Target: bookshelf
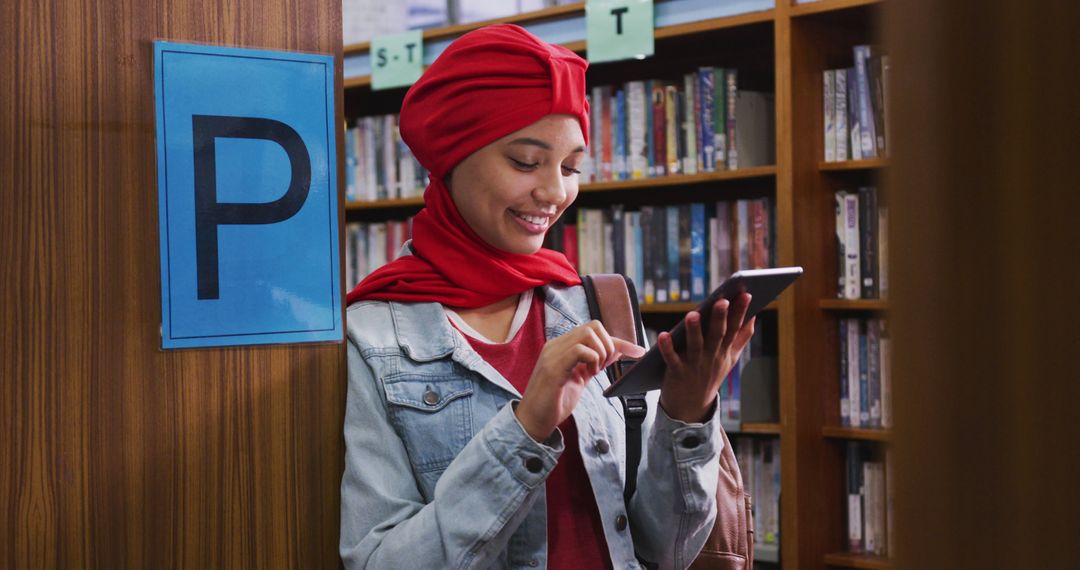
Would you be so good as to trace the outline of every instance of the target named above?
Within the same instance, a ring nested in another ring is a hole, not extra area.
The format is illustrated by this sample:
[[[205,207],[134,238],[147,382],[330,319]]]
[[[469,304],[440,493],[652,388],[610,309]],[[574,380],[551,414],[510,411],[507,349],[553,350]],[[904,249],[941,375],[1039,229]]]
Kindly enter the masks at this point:
[[[779,438],[781,458],[781,538],[778,553],[760,557],[761,567],[792,569],[857,568],[892,568],[890,559],[843,552],[847,543],[844,442],[854,440],[884,446],[891,440],[891,431],[839,427],[837,318],[848,316],[881,316],[889,310],[886,300],[836,300],[833,191],[872,183],[879,186],[889,162],[887,158],[824,163],[821,72],[850,63],[852,45],[877,42],[881,0],[827,0],[795,5],[787,1],[729,3],[742,8],[741,13],[713,13],[721,8],[689,9],[704,3],[687,0],[671,0],[656,3],[656,54],[645,60],[590,65],[588,87],[656,77],[671,77],[704,64],[739,68],[740,86],[775,93],[776,160],[774,165],[692,175],[679,175],[636,180],[583,183],[576,206],[593,208],[621,202],[629,209],[643,205],[770,197],[775,214],[774,265],[802,265],[807,271],[796,287],[771,304],[758,322],[772,327],[779,378],[779,418],[771,422],[743,423],[734,435]],[[363,72],[367,43],[345,47],[345,116],[350,122],[360,116],[397,113],[406,89],[373,92]],[[584,55],[583,20],[583,2],[501,20],[518,23],[548,41],[554,41]],[[398,200],[346,203],[346,222],[400,219],[415,214],[422,205],[421,197]],[[672,326],[694,303],[642,304],[646,326]],[[490,22],[425,31],[425,60],[428,64],[455,36]]]

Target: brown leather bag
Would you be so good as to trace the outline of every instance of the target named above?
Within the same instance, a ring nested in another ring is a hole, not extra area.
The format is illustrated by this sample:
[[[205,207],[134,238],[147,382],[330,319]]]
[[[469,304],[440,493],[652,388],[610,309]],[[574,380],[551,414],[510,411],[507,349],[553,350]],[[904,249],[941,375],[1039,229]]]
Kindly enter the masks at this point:
[[[754,529],[752,515],[752,498],[745,491],[740,470],[726,433],[721,426],[720,431],[724,444],[719,460],[720,464],[719,482],[716,495],[717,515],[716,521],[703,549],[690,568],[700,570],[753,570]],[[625,339],[634,339],[639,345],[644,346],[640,312],[633,283],[630,279],[618,274],[595,274],[583,276],[591,317],[601,321],[610,335]],[[633,494],[641,451],[641,425],[647,412],[644,393],[622,397],[627,420],[627,482],[623,497],[628,501]],[[607,371],[613,382],[619,378],[624,367],[628,367],[633,361],[616,362]]]

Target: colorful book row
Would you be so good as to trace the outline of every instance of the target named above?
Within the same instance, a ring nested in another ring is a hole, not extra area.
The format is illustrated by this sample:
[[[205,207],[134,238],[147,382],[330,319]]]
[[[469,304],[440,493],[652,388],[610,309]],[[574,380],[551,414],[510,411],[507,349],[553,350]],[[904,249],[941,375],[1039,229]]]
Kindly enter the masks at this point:
[[[731,439],[737,461],[740,467],[745,489],[752,497],[753,521],[756,542],[766,544],[780,544],[780,523],[781,457],[780,442],[778,438],[770,438],[739,436]]]
[[[353,223],[345,226],[345,269],[346,285],[349,289],[374,270],[399,256],[403,245],[411,236],[411,218],[404,221],[391,221],[375,223]]]
[[[847,474],[846,479],[848,523],[848,550],[853,553],[888,556],[893,539],[893,489],[890,468],[889,450],[880,453],[865,442],[847,442],[846,458]]]
[[[843,299],[884,299],[888,297],[888,208],[878,200],[878,190],[874,187],[861,187],[856,192],[838,191],[834,194],[835,204],[836,252],[837,264],[837,297]]]
[[[582,166],[581,182],[601,182],[709,172],[775,164],[774,96],[770,93],[739,90],[737,69],[703,67],[683,76],[683,81],[636,80],[617,86],[600,86],[592,88],[590,95],[590,155]]]
[[[426,185],[427,174],[400,136],[397,115],[365,116],[357,120],[353,126],[346,129],[345,138],[345,155],[346,201],[368,201],[407,198],[421,195]]]
[[[891,391],[891,344],[886,320],[873,318],[839,318],[838,322],[840,409],[841,426],[865,428],[892,428]]]
[[[578,208],[575,221],[561,220],[548,231],[548,247],[563,252],[581,274],[600,273],[620,273],[628,276],[635,282],[640,302],[649,303],[686,302],[700,301],[735,270],[770,267],[773,261],[774,217],[770,199],[763,198],[720,202],[710,204],[698,203],[663,206],[644,206],[638,211],[631,211],[618,204],[606,209]]]
[[[875,54],[870,45],[859,45],[853,47],[854,65],[849,68],[827,70],[823,72],[824,161],[828,162],[865,159],[886,157],[889,146],[889,107],[888,84],[890,71],[888,56]]]

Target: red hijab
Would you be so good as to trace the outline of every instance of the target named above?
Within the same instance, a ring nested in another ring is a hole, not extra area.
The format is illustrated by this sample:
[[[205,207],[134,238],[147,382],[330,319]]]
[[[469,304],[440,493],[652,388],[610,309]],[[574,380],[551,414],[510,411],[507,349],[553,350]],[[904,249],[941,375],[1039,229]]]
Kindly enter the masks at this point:
[[[400,135],[431,176],[424,194],[425,206],[412,221],[412,255],[401,257],[373,272],[347,294],[347,304],[366,299],[437,303],[466,308],[482,307],[530,289],[553,282],[576,286],[581,280],[563,254],[544,248],[533,254],[515,254],[495,248],[478,236],[460,215],[443,180],[452,168],[472,153],[498,139],[534,123],[548,114],[567,114],[577,117],[587,144],[589,107],[585,97],[585,73],[587,62],[569,50],[545,43],[517,25],[501,24],[473,30],[454,41],[410,89],[403,102],[400,119]]]

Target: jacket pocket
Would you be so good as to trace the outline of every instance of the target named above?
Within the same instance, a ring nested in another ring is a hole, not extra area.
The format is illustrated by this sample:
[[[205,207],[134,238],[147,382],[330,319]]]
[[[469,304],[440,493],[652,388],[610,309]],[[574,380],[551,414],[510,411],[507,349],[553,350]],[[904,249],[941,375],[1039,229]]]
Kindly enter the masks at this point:
[[[473,383],[469,380],[456,377],[407,376],[384,382],[388,414],[396,430],[404,442],[413,468],[418,475],[444,469],[472,438],[472,405]]]

